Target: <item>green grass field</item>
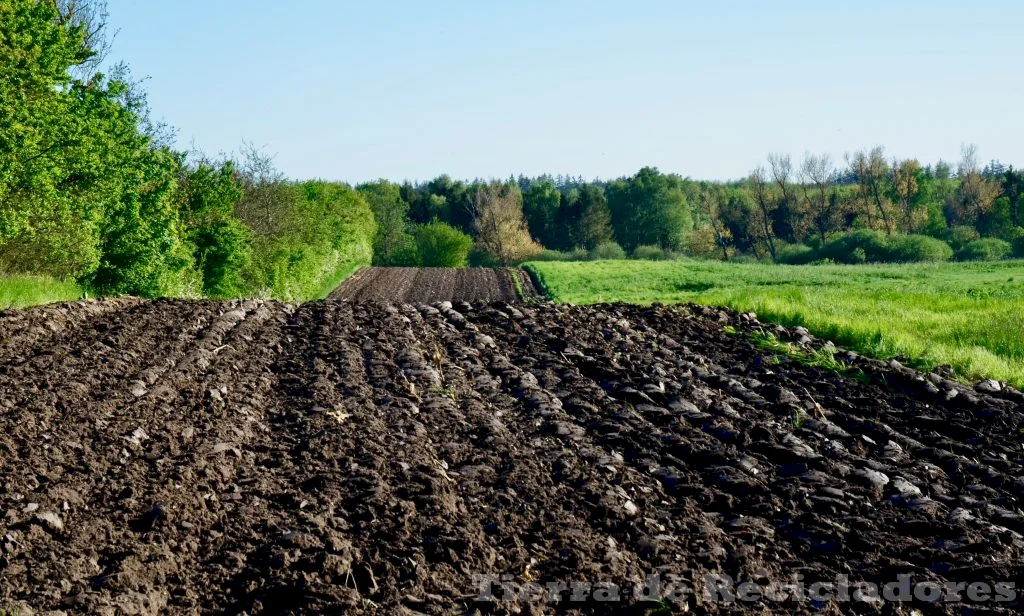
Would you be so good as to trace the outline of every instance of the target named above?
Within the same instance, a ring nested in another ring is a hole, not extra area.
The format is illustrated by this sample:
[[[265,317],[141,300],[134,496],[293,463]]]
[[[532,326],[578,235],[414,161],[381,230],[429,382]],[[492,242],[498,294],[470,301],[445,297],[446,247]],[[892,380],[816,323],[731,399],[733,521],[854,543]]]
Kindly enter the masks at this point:
[[[838,344],[876,358],[898,358],[906,364],[927,369],[947,363],[961,379],[997,378],[1024,389],[1024,261],[989,263],[836,266],[796,266],[680,261],[597,261],[593,262],[539,262],[527,264],[553,300],[574,303],[627,302],[641,304],[691,302],[756,312],[761,321],[804,326],[817,335],[833,340]]]
[[[72,282],[64,282],[41,276],[17,275],[0,275],[0,309],[20,308],[60,301],[69,301],[78,299],[83,296],[83,291],[78,285]]]

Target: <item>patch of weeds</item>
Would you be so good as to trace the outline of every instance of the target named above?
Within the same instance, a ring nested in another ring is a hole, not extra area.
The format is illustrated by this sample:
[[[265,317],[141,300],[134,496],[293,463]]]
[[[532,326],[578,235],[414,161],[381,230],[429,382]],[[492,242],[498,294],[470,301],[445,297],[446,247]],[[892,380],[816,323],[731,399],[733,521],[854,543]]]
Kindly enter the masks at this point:
[[[455,402],[458,402],[457,395],[457,391],[454,386],[433,386],[430,390],[430,394],[438,395],[450,398]]]
[[[806,366],[826,370],[844,375],[864,384],[870,384],[871,378],[863,370],[850,366],[836,357],[836,349],[832,347],[822,347],[815,349],[808,349],[802,348],[792,343],[779,340],[773,333],[760,331],[751,334],[750,339],[753,344],[762,350],[772,354],[768,361],[778,363],[781,356]]]
[[[662,599],[650,607],[644,607],[642,614],[645,616],[653,616],[663,614],[669,614],[673,612],[672,605],[666,600]]]
[[[801,429],[806,423],[809,418],[807,414],[802,411],[797,411],[792,417],[792,421],[791,421],[793,429],[796,430]]]
[[[539,302],[539,298],[533,295],[527,293],[522,284],[521,273],[525,273],[525,270],[515,267],[506,268],[507,273],[511,279],[513,284],[515,293],[519,300],[525,303],[531,304]]]

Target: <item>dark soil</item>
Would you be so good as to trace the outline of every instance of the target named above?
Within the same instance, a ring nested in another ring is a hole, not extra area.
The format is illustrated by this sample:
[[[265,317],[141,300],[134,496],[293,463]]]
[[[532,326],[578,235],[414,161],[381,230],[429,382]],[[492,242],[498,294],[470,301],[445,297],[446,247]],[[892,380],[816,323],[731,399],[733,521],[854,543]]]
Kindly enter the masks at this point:
[[[942,378],[839,353],[864,373],[857,379],[766,355],[748,342],[747,334],[766,327],[748,316],[691,306],[664,307],[480,304],[392,305],[327,301],[295,307],[272,302],[128,301],[76,303],[0,315],[0,614],[332,614],[653,613],[911,613],[1020,613],[1021,602],[954,603],[715,602],[701,594],[705,574],[729,575],[739,582],[831,581],[843,573],[854,582],[889,583],[908,573],[915,582],[1020,583],[1024,569],[1023,398],[1010,389],[986,395]],[[697,589],[682,604],[635,603],[626,589],[617,603],[593,600],[479,602],[476,574],[506,575],[509,584],[603,581],[629,589],[653,573]],[[356,287],[341,293],[365,299],[373,287]],[[799,340],[803,332],[778,331],[782,338]]]
[[[491,302],[498,301],[513,302],[535,299],[538,295],[530,278],[526,273],[518,269],[462,268],[391,268],[369,267],[357,272],[332,293],[331,299],[365,302],[369,301],[397,303],[427,303],[445,301]]]

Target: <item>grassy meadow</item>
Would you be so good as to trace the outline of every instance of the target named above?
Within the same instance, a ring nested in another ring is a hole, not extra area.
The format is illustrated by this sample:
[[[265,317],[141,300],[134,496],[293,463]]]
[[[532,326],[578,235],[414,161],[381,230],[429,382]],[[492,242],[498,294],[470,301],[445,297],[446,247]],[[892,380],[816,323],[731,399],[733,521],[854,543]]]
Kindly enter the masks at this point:
[[[73,282],[66,282],[43,276],[23,275],[0,275],[0,310],[26,307],[60,301],[68,301],[80,299],[83,295],[83,289]]]
[[[893,265],[824,265],[800,266],[692,261],[595,261],[591,262],[535,262],[527,265],[554,301],[574,303],[628,302],[641,304],[691,302],[756,312],[762,321],[805,326],[816,335],[833,340],[838,344],[876,358],[897,358],[907,364],[926,369],[947,363],[961,379],[997,378],[1024,389],[1024,261]]]

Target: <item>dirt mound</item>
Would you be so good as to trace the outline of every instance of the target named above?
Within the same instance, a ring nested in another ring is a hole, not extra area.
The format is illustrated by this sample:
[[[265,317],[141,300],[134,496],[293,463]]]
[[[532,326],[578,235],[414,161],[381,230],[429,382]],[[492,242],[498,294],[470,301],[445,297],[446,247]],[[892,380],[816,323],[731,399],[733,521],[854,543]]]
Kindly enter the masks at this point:
[[[499,301],[512,302],[533,299],[538,295],[528,275],[520,269],[500,269],[478,268],[459,269],[451,268],[389,268],[369,267],[357,272],[332,293],[331,299],[363,302],[367,301],[396,303],[426,303],[446,301],[489,302]]]
[[[294,307],[277,303],[156,301],[69,305],[0,314],[0,613],[134,614],[463,613],[662,613],[673,607],[699,613],[911,613],[889,601],[722,601],[704,594],[709,575],[757,585],[790,582],[797,574],[812,582],[890,583],[907,573],[912,583],[1019,583],[1024,569],[1022,436],[1024,400],[1012,389],[984,394],[942,379],[848,355],[860,378],[849,378],[765,354],[748,342],[747,334],[763,327],[749,317],[697,307],[566,306],[456,303],[417,307],[328,301]],[[634,602],[633,594],[651,576],[693,588],[678,605]],[[1020,613],[1021,602],[1002,591],[976,606],[976,613]],[[965,603],[927,603],[909,596],[923,613],[964,613]],[[540,602],[504,594],[501,585],[517,590],[550,583]],[[480,601],[481,581],[499,601]],[[582,583],[615,584],[582,592]],[[778,331],[780,337],[800,339],[803,332]]]

